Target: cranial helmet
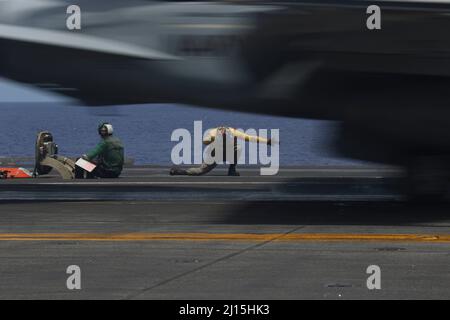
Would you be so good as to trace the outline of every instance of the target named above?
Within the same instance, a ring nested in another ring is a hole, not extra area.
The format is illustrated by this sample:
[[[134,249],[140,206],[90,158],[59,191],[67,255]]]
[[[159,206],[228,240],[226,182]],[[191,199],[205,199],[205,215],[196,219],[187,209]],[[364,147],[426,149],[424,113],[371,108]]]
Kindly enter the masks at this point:
[[[110,123],[104,122],[105,123],[101,123],[98,127],[98,132],[101,136],[101,132],[105,127],[107,134],[108,135],[112,135],[114,130],[113,131],[113,127]]]

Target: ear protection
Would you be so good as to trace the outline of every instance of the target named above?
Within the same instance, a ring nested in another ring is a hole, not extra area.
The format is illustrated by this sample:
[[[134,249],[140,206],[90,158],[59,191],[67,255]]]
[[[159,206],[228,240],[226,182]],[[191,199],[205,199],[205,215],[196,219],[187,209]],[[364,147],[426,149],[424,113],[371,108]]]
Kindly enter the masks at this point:
[[[108,135],[112,135],[114,130],[113,131],[113,126],[111,124],[107,123],[103,123],[99,128],[99,134],[101,134],[101,130],[104,128],[106,128],[107,132]]]
[[[113,131],[113,126],[110,124],[105,124],[104,126],[106,127],[108,135],[112,135],[114,130]]]

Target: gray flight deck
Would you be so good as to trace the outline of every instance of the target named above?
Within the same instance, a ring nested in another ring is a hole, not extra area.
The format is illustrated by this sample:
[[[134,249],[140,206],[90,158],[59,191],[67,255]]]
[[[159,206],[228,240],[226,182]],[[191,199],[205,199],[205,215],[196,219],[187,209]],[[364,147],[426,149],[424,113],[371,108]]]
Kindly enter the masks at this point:
[[[41,298],[96,299],[102,298],[123,299],[354,299],[386,298],[405,299],[450,299],[450,203],[418,204],[407,203],[401,193],[403,172],[391,167],[286,167],[275,177],[260,177],[256,168],[241,168],[241,177],[227,177],[222,169],[202,177],[169,177],[167,167],[127,167],[122,178],[115,180],[64,181],[54,176],[25,180],[0,180],[0,298],[25,299]],[[67,290],[66,285],[66,267],[77,264],[81,269],[81,290]],[[368,265],[378,265],[381,269],[381,290],[369,290],[366,285]]]

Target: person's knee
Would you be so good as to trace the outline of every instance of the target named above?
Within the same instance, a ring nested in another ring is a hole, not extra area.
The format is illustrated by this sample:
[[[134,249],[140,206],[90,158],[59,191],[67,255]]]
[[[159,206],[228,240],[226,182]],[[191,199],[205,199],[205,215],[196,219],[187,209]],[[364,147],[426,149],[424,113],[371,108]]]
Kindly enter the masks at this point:
[[[202,175],[208,172],[200,169],[195,168],[197,169],[190,169],[186,170],[186,174],[192,176],[197,176]]]

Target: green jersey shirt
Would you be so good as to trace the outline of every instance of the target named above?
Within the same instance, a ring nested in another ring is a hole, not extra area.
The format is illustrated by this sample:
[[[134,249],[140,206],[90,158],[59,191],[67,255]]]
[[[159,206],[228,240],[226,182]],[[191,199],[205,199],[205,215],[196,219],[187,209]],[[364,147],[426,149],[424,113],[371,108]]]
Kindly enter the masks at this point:
[[[103,138],[101,142],[92,150],[87,154],[87,158],[90,160],[97,158],[101,162],[103,167],[108,170],[118,173],[120,173],[122,170],[124,162],[124,148],[122,142],[116,137],[108,136]]]

